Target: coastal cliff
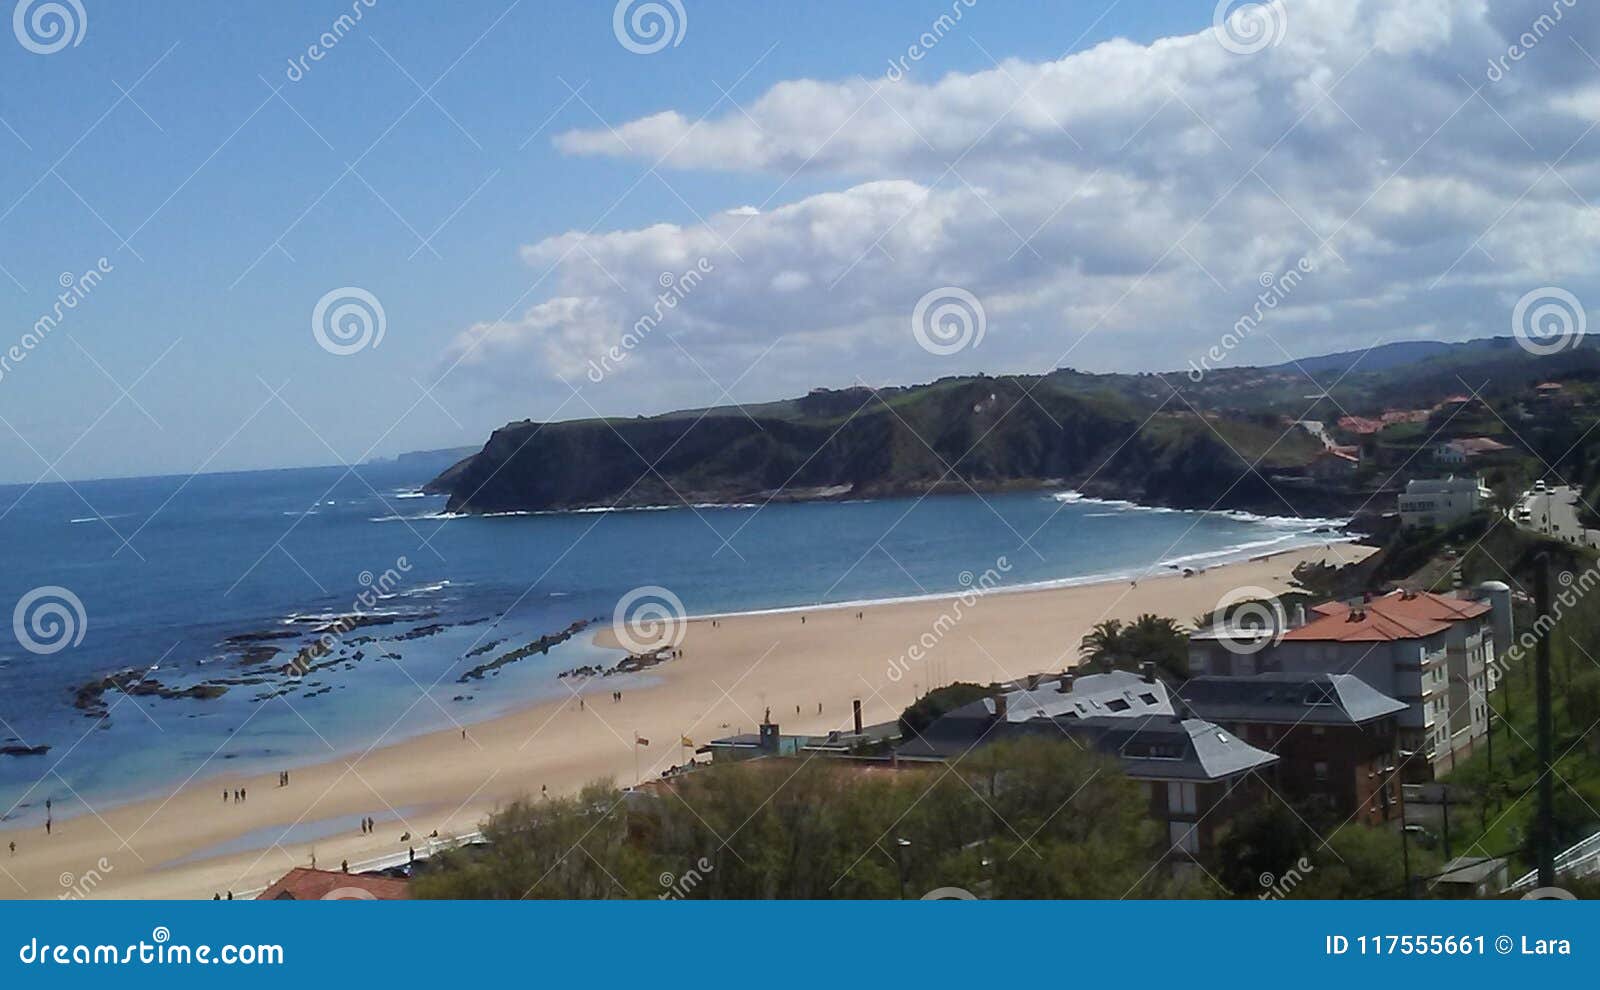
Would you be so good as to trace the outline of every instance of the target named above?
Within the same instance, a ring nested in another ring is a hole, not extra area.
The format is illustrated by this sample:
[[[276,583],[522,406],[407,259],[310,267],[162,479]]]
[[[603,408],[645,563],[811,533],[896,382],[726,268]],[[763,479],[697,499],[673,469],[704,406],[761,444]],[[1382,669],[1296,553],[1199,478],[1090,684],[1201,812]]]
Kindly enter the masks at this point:
[[[820,390],[800,399],[748,407],[722,407],[645,418],[513,423],[495,431],[481,451],[457,463],[430,482],[426,491],[450,495],[446,511],[472,513],[905,496],[1043,488],[1075,488],[1088,494],[1184,508],[1233,508],[1281,514],[1325,514],[1339,507],[1314,490],[1295,491],[1292,506],[1269,477],[1301,475],[1321,446],[1300,430],[1285,431],[1279,417],[1264,415],[1213,416],[1161,408],[1119,395],[1070,387],[1052,378],[959,378],[909,388]]]

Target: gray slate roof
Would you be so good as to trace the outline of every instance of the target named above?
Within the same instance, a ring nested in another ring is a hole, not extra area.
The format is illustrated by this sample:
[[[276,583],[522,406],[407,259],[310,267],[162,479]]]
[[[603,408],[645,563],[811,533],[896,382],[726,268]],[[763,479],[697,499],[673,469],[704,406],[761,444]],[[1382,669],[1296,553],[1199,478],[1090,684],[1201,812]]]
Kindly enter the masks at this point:
[[[1195,715],[1213,721],[1324,725],[1360,725],[1407,710],[1407,705],[1374,689],[1358,677],[1350,674],[1273,672],[1244,677],[1208,676],[1194,677],[1177,690],[1180,698]]]

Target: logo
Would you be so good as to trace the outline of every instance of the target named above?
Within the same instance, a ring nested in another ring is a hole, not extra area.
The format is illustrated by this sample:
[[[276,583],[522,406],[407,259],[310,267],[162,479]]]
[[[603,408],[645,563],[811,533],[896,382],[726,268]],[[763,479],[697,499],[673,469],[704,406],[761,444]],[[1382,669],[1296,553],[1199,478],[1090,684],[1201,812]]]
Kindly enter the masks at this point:
[[[1526,351],[1537,356],[1547,356],[1577,346],[1586,330],[1586,313],[1582,303],[1572,293],[1558,287],[1546,286],[1527,293],[1516,303],[1512,316],[1512,331],[1519,345]]]
[[[1247,55],[1254,54],[1281,42],[1287,29],[1287,12],[1280,3],[1249,0],[1229,10],[1238,0],[1219,0],[1214,10],[1213,23],[1220,43],[1224,49],[1234,54]]]
[[[1283,606],[1276,596],[1265,588],[1246,586],[1229,591],[1219,601],[1214,611],[1220,615],[1218,627],[1220,644],[1229,651],[1241,655],[1254,654],[1280,641],[1288,625]]]
[[[36,54],[47,55],[59,52],[70,46],[77,47],[83,41],[87,26],[87,14],[80,0],[18,0],[13,15],[13,27],[16,38],[25,49]]]
[[[977,900],[976,895],[966,889],[957,887],[941,887],[930,891],[922,896],[921,900],[943,901],[958,900]]]
[[[687,29],[687,14],[680,0],[619,0],[613,13],[613,29],[617,40],[628,51],[638,54],[653,54],[681,44]]]
[[[980,345],[986,333],[986,314],[980,302],[971,292],[958,287],[946,286],[927,293],[915,305],[911,319],[912,333],[917,342],[925,351],[938,356],[948,356]]]
[[[339,356],[352,355],[370,346],[374,349],[380,345],[386,331],[386,314],[379,300],[371,293],[359,287],[347,286],[327,292],[316,304],[311,319],[312,332],[319,345],[329,353]]]
[[[644,586],[628,592],[618,603],[614,612],[612,630],[620,646],[636,656],[679,646],[686,633],[685,609],[681,599],[668,589],[658,586]]]
[[[87,627],[87,614],[82,602],[71,590],[58,586],[43,586],[30,591],[19,600],[13,613],[13,631],[19,643],[30,652],[40,655],[49,655],[82,643]]]

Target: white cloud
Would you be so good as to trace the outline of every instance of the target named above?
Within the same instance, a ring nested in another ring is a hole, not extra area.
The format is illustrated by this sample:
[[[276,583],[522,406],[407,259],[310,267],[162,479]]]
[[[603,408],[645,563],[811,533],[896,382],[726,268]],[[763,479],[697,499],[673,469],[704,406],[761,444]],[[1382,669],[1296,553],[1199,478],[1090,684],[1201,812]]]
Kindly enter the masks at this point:
[[[1600,202],[1599,133],[1590,133],[1600,70],[1583,51],[1600,52],[1600,18],[1579,2],[1491,84],[1492,66],[1553,2],[1290,0],[1282,42],[1249,56],[1225,51],[1212,31],[1141,45],[1118,39],[1049,63],[1018,61],[929,81],[791,80],[704,121],[693,108],[670,109],[615,126],[563,133],[556,145],[573,156],[615,156],[681,170],[732,170],[773,176],[774,202],[716,212],[705,223],[554,236],[523,248],[524,260],[541,271],[553,265],[556,296],[511,321],[464,331],[453,349],[467,367],[574,376],[653,308],[663,273],[681,274],[707,258],[715,270],[673,309],[601,401],[623,410],[704,401],[710,377],[748,398],[854,381],[909,381],[969,370],[1042,371],[1061,363],[1087,367],[1181,369],[1249,309],[1263,273],[1280,273],[1308,254],[1319,267],[1234,361],[1261,363],[1413,336],[1464,337],[1510,333],[1507,298],[1552,281],[1596,302],[1597,217],[1584,200]],[[919,350],[909,330],[910,311],[927,290],[956,284],[978,295],[990,321],[982,348],[939,360]],[[790,175],[834,183],[836,190],[782,202]]]

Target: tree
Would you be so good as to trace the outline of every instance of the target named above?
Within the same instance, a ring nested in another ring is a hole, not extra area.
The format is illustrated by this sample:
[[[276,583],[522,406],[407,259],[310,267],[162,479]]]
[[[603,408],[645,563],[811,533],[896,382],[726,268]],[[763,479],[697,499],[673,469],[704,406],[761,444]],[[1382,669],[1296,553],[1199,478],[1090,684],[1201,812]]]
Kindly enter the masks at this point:
[[[1079,652],[1092,670],[1131,669],[1145,662],[1151,662],[1178,679],[1186,679],[1188,675],[1187,648],[1188,634],[1173,619],[1148,613],[1139,616],[1129,624],[1113,619],[1097,623],[1081,640]]]
[[[1122,657],[1122,621],[1114,619],[1097,622],[1082,639],[1079,650],[1080,657],[1090,666],[1097,669],[1111,669]]]
[[[1217,879],[1235,895],[1241,897],[1258,896],[1297,869],[1297,863],[1310,852],[1309,832],[1291,810],[1279,800],[1243,811],[1229,824],[1217,841],[1215,853]]]
[[[1574,730],[1584,734],[1584,740],[1591,753],[1600,754],[1600,736],[1589,730],[1600,721],[1600,670],[1592,670],[1573,678],[1567,691],[1566,704],[1568,716]]]
[[[955,682],[929,691],[903,711],[899,720],[902,738],[914,738],[941,716],[971,702],[988,697],[991,693],[989,688],[967,682]]]
[[[1315,899],[1369,899],[1402,897],[1405,890],[1404,858],[1399,831],[1349,824],[1328,835],[1326,845],[1315,848],[1309,855],[1310,868],[1292,896]],[[1441,861],[1437,854],[1420,848],[1413,841],[1408,852],[1412,877],[1431,877],[1441,872]],[[1429,889],[1424,881],[1414,884],[1414,894],[1426,896]]]

